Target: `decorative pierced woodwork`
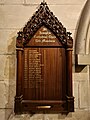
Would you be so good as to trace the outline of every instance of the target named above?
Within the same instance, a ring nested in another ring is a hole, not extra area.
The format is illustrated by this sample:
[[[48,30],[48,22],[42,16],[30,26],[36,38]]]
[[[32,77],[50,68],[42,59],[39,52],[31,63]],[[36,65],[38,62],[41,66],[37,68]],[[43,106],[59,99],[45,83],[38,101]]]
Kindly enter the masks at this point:
[[[74,98],[72,94],[72,51],[73,41],[70,32],[66,32],[66,28],[63,27],[62,23],[58,21],[58,20],[49,9],[46,3],[47,2],[42,2],[39,8],[32,17],[27,23],[25,27],[24,27],[22,31],[18,32],[18,36],[16,41],[17,53],[17,74],[16,87],[15,106],[15,110],[14,110],[16,114],[19,114],[27,112],[37,112],[41,111],[48,112],[73,112],[74,110]]]

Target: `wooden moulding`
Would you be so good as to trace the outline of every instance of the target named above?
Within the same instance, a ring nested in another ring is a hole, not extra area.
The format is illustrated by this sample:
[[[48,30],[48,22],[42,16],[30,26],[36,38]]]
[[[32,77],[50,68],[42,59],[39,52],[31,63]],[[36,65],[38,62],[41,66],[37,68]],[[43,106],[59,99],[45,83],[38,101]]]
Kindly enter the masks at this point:
[[[70,97],[66,96],[67,102],[67,111],[70,112],[74,112],[74,97]]]
[[[18,97],[16,96],[15,95],[15,99],[14,112],[17,114],[21,114],[22,112],[22,103],[23,95],[22,95]]]

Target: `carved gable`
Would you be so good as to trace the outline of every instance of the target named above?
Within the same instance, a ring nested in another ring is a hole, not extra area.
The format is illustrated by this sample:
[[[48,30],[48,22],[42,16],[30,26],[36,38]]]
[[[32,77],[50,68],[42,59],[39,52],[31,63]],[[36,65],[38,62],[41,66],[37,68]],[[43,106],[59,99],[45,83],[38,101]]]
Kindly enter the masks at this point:
[[[42,2],[40,5],[39,9],[38,9],[32,17],[27,23],[23,29],[23,30],[18,32],[17,43],[17,47],[22,47],[28,44],[28,43],[37,31],[37,30],[43,26],[45,26],[47,28],[59,39],[60,43],[63,43],[61,44],[67,48],[68,47],[70,47],[71,49],[73,42],[71,35],[70,37],[71,33],[70,32],[66,32],[66,28],[62,25],[62,23],[58,21],[58,20],[54,15],[49,9],[46,3],[47,2]]]
[[[62,45],[54,34],[48,29],[44,26],[42,26],[35,34],[31,39],[26,45],[27,46],[62,46]]]

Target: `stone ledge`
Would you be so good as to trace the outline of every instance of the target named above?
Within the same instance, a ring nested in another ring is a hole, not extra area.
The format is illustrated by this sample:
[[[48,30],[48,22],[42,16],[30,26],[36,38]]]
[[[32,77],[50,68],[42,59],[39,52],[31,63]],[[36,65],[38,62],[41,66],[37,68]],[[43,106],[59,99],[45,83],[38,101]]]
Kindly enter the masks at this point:
[[[73,73],[73,77],[74,83],[75,81],[82,82],[88,81],[88,73]]]
[[[76,56],[77,60],[77,64],[80,65],[90,65],[90,54],[79,54]]]

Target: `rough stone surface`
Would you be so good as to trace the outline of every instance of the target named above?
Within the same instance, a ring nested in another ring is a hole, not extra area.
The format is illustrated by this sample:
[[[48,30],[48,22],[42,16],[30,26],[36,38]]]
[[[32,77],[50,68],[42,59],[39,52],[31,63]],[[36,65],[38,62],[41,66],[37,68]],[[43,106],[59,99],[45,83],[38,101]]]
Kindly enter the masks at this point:
[[[88,79],[88,74],[86,73],[74,73],[73,76],[74,81],[87,81]]]
[[[6,56],[4,56],[0,55],[0,69],[1,67],[0,72],[0,80],[4,80],[5,78],[4,72],[5,68],[5,64],[6,60],[5,61]]]
[[[6,93],[4,81],[0,81],[0,108],[5,108],[6,102],[7,104],[7,99],[5,95]]]
[[[79,98],[78,99],[79,93],[78,95],[79,86],[78,88],[79,84],[78,82],[74,82],[73,85],[73,95],[75,98],[74,97],[75,103],[74,101],[75,105],[74,103],[75,108],[78,108],[79,106],[79,102],[78,104],[79,100],[78,102]]]
[[[88,111],[77,111],[73,113],[69,113],[68,115],[64,115],[63,113],[63,115],[59,114],[38,114],[30,115],[28,114],[18,115],[14,116],[16,115],[11,115],[9,119],[10,120],[89,120],[90,118],[90,112]]]
[[[89,88],[88,83],[87,81],[83,81],[85,82],[80,82],[79,86],[80,88],[79,87],[80,93],[79,95],[80,99],[80,108],[88,108],[89,104],[88,91]]]
[[[1,6],[0,7],[0,28],[4,29],[8,28],[6,29],[16,29],[20,28],[18,29],[22,28],[29,19],[33,14],[35,11],[37,6],[30,6],[32,7],[28,6],[18,5],[19,6],[15,5],[11,6],[13,5],[3,5]]]
[[[88,94],[89,106],[88,107],[90,111],[90,81],[89,83],[89,87]]]
[[[4,109],[0,109],[0,118],[1,120],[5,120],[5,110]]]
[[[15,82],[15,80],[9,80],[11,81],[7,80],[5,81],[0,81],[0,108],[4,109],[5,108],[13,108],[14,106],[13,107],[14,101],[14,100],[16,88],[15,85],[16,87]]]
[[[18,30],[12,30],[0,29],[0,55],[13,54],[11,53],[15,54],[15,48],[16,50],[15,46],[16,42],[16,38]]]
[[[0,72],[0,80],[15,80],[15,67],[16,63],[15,65],[16,61],[16,56],[14,55],[0,55],[0,69],[1,67]]]
[[[8,120],[12,112],[12,109],[1,109],[0,107],[0,120]]]

